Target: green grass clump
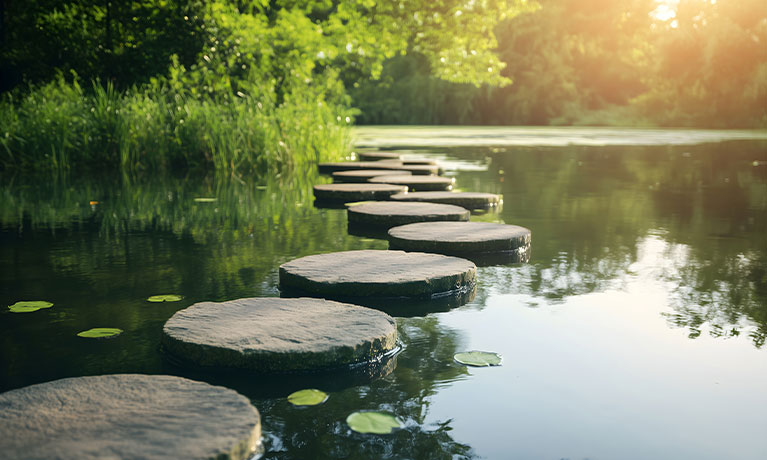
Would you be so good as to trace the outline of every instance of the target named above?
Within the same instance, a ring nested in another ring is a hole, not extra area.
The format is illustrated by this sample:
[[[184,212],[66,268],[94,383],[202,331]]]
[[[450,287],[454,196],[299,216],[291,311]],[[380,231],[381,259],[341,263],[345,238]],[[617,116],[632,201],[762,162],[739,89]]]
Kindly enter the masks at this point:
[[[173,170],[213,170],[217,173],[238,174],[280,170],[313,162],[337,159],[349,150],[349,108],[325,101],[324,89],[310,86],[295,89],[278,103],[274,89],[268,88],[253,95],[238,92],[230,95],[213,97],[184,91],[165,82],[158,82],[117,92],[111,84],[94,83],[85,90],[76,80],[69,82],[60,77],[53,82],[21,92],[5,95],[0,100],[0,171],[50,171],[115,170],[132,173],[145,171],[162,172]]]

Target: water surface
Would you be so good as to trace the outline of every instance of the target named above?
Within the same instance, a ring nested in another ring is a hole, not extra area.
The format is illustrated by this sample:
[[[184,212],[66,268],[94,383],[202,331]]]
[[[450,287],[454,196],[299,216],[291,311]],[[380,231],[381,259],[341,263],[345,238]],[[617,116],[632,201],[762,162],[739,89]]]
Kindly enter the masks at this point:
[[[163,357],[159,345],[161,325],[176,311],[198,301],[277,295],[277,267],[288,260],[310,254],[364,248],[386,249],[386,241],[348,235],[344,210],[314,208],[310,186],[329,179],[307,170],[279,178],[216,179],[212,178],[82,178],[34,180],[4,177],[0,186],[0,298],[7,306],[18,300],[50,300],[55,307],[30,314],[0,313],[0,391],[70,376],[131,372],[183,375],[229,386],[249,396],[263,415],[265,458],[563,459],[762,459],[767,451],[767,346],[767,144],[758,140],[734,140],[674,145],[471,146],[472,131],[467,129],[463,145],[409,144],[406,154],[441,159],[461,190],[502,193],[501,211],[474,215],[472,219],[521,225],[532,229],[532,257],[529,263],[480,267],[476,296],[463,306],[437,304],[397,318],[403,350],[387,367],[371,374],[268,377],[253,375],[210,375],[185,371]],[[370,409],[390,410],[403,420],[406,428],[386,437],[352,434],[344,422],[349,412]],[[453,362],[454,353],[473,349],[496,351],[505,356],[502,368],[468,369]],[[330,399],[322,406],[296,410],[284,399],[287,394],[310,385],[330,391]],[[126,331],[116,339],[94,341],[76,337],[75,333],[93,327],[118,327]],[[185,295],[179,303],[150,304],[144,298],[165,292]],[[377,145],[385,144],[387,130],[372,133]],[[217,198],[212,202],[197,202],[194,198]]]

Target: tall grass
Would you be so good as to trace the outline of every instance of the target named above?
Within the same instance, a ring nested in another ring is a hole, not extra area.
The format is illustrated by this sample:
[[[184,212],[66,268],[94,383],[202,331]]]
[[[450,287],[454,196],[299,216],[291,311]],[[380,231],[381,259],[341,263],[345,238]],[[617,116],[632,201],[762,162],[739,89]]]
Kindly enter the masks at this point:
[[[18,93],[3,96],[0,102],[0,171],[47,171],[118,170],[124,172],[187,170],[214,170],[218,173],[237,174],[280,170],[308,163],[338,158],[350,149],[349,124],[351,115],[346,107],[326,101],[324,90],[307,85],[278,103],[274,91],[268,88],[255,94],[236,93],[224,98],[204,97],[173,89],[159,82],[118,92],[111,84],[95,82],[84,89],[76,80],[71,83],[59,78],[53,82]]]

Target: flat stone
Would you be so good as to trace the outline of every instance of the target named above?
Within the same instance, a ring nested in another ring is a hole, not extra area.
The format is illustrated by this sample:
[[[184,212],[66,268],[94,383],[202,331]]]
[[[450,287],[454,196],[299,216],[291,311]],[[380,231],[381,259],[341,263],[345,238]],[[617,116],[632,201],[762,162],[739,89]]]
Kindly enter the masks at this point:
[[[411,171],[399,170],[393,170],[379,169],[371,170],[359,170],[341,171],[333,172],[332,175],[334,182],[339,183],[367,183],[369,179],[379,176],[388,175],[411,175]]]
[[[424,253],[406,253],[401,251],[362,250],[322,254],[303,257],[280,265],[279,274],[280,289],[284,291],[297,290],[314,296],[344,298],[381,298],[386,297],[433,298],[458,293],[464,293],[473,287],[476,275],[476,266],[472,262],[460,258]]]
[[[523,227],[511,225],[483,222],[425,222],[395,227],[389,230],[389,241],[391,249],[401,249],[409,251],[419,251],[458,255],[500,252],[512,252],[527,251],[531,241],[531,231]]]
[[[397,336],[395,319],[379,311],[354,305],[313,298],[247,298],[218,303],[200,302],[177,312],[164,324],[162,342],[166,350],[184,363],[200,367],[244,369],[265,372],[312,371],[371,361],[394,349]]]
[[[336,183],[332,184],[322,184],[314,186],[314,195],[317,201],[336,202],[346,202],[376,200],[385,200],[394,194],[407,192],[408,187],[403,185],[385,184],[376,184],[368,183],[364,184],[350,183]]]
[[[441,171],[438,165],[418,165],[400,164],[396,169],[409,171],[414,175],[438,175]]]
[[[348,221],[351,225],[373,226],[379,228],[385,228],[419,222],[448,221],[468,221],[471,213],[463,208],[451,205],[429,203],[381,201],[383,202],[371,202],[354,205],[347,209]]]
[[[404,159],[400,158],[395,161],[398,161],[402,164],[410,166],[413,165],[438,165],[437,161],[429,159]],[[379,161],[394,161],[390,159],[383,159]]]
[[[337,171],[343,171],[367,169],[380,169],[399,170],[402,163],[398,161],[390,161],[370,161],[348,162],[339,162],[319,163],[318,168],[319,172],[325,174],[330,174]]]
[[[378,176],[368,179],[370,183],[401,185],[407,186],[410,191],[441,191],[450,190],[454,183],[454,179],[438,176],[416,176],[388,175],[386,176]]]
[[[391,152],[356,152],[357,158],[361,161],[367,161],[390,160],[401,160],[401,155],[397,153]]]
[[[488,193],[466,192],[451,192],[427,191],[393,195],[390,199],[400,201],[413,201],[449,204],[460,206],[469,209],[479,209],[497,206],[500,202],[500,196],[495,194]]]
[[[251,458],[261,436],[260,415],[247,398],[230,389],[172,376],[156,375],[118,374],[70,378],[34,385],[0,394],[0,451],[3,458],[26,459],[241,459]]]

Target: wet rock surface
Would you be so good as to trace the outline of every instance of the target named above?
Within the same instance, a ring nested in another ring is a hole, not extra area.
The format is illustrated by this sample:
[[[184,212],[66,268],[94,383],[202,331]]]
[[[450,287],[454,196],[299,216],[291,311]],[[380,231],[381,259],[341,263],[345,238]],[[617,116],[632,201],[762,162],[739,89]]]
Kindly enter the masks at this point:
[[[409,191],[443,191],[450,190],[455,182],[453,178],[437,176],[420,176],[386,175],[384,176],[377,176],[369,179],[369,183],[382,183],[398,185],[404,185],[408,187]]]
[[[359,204],[349,207],[347,211],[349,226],[369,226],[379,228],[386,228],[420,222],[447,221],[468,221],[471,213],[463,208],[451,205],[430,203],[383,201],[385,202],[372,202]]]
[[[376,200],[386,200],[391,196],[398,193],[404,193],[408,190],[407,186],[391,184],[375,184],[367,183],[363,184],[349,183],[337,183],[335,184],[322,184],[314,186],[314,195],[316,200],[322,202],[346,202]]]
[[[495,194],[472,192],[462,192],[429,191],[425,192],[414,192],[406,194],[398,194],[391,197],[392,200],[403,201],[414,201],[439,203],[456,205],[469,209],[482,209],[497,206],[500,202],[500,196]]]
[[[520,226],[481,222],[425,222],[395,227],[389,230],[389,241],[391,249],[400,249],[410,251],[421,251],[448,254],[458,254],[485,253],[523,250],[529,247],[531,240],[531,230]]]
[[[399,170],[392,170],[380,169],[374,170],[367,169],[363,170],[338,171],[331,174],[335,183],[367,183],[369,179],[379,176],[392,175],[411,175],[411,171]]]

